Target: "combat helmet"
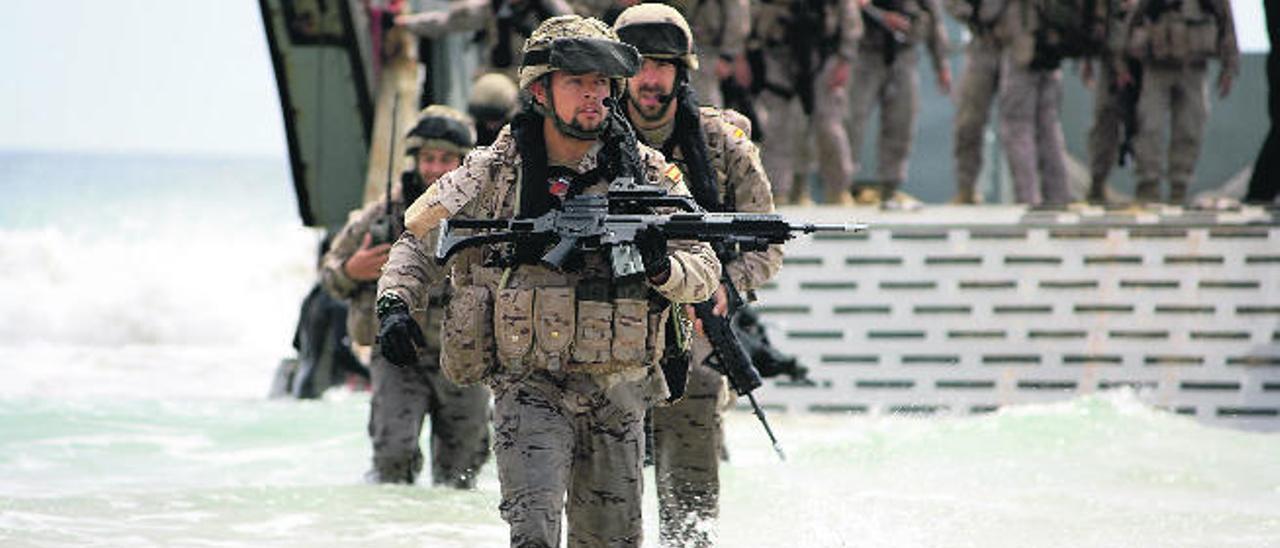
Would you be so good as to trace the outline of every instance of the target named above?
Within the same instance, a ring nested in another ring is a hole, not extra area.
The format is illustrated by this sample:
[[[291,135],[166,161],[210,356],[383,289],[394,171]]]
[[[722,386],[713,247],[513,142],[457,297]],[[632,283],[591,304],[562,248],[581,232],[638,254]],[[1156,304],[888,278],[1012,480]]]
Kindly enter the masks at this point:
[[[645,3],[632,6],[621,13],[614,24],[614,28],[621,40],[637,48],[642,56],[657,59],[667,60],[681,64],[688,70],[698,70],[698,64],[691,30],[686,20],[678,10],[668,5],[656,3]]]
[[[468,115],[445,105],[430,105],[420,112],[416,126],[409,132],[405,144],[407,154],[416,155],[422,147],[446,150],[464,156],[475,146],[476,134],[472,120]]]
[[[468,112],[474,118],[507,118],[517,108],[518,90],[514,82],[505,74],[493,72],[483,75],[474,82],[468,101]]]
[[[572,74],[599,73],[611,79],[611,96],[615,98],[621,95],[624,88],[624,80],[636,74],[640,65],[640,56],[634,47],[619,40],[616,33],[606,24],[596,19],[572,15],[564,15],[546,19],[525,41],[519,77],[520,90],[529,91],[533,83],[556,71],[565,71]],[[560,132],[575,138],[587,140],[597,138],[606,130],[607,122],[591,130],[575,126],[560,119],[552,107],[533,100],[530,105],[538,114],[551,119]],[[549,86],[547,92],[548,103],[554,100]]]

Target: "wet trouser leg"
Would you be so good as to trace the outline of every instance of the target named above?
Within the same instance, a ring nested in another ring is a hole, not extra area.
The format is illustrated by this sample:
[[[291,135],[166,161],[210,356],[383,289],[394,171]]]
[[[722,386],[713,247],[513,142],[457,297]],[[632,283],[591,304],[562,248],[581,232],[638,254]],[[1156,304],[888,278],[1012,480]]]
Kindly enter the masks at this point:
[[[424,417],[431,402],[431,391],[425,371],[418,367],[402,367],[392,364],[381,354],[379,345],[374,344],[370,367],[372,389],[368,430],[373,448],[373,468],[370,479],[382,483],[414,483],[424,465],[419,442]]]
[[[481,385],[459,387],[446,378],[434,362],[426,371],[432,395],[429,411],[431,419],[431,432],[432,478],[434,484],[463,488],[473,488],[480,468],[488,458],[490,440],[489,433],[490,416],[489,407],[490,397],[489,390]]]
[[[693,352],[693,366],[690,372],[685,396],[679,403],[666,407],[656,407],[652,410],[655,474],[659,504],[661,546],[704,547],[715,545],[719,487],[719,447],[722,431],[722,418],[719,411],[719,401],[724,390],[724,377],[702,363],[711,350],[704,336],[694,339]]]
[[[536,371],[521,380],[495,380],[495,453],[502,493],[500,513],[509,526],[511,547],[559,547],[561,512],[567,515],[568,547],[635,547],[642,543],[641,502],[642,489],[643,417],[645,406],[634,385],[622,383],[606,391],[598,388],[590,376],[578,374],[553,374]]]

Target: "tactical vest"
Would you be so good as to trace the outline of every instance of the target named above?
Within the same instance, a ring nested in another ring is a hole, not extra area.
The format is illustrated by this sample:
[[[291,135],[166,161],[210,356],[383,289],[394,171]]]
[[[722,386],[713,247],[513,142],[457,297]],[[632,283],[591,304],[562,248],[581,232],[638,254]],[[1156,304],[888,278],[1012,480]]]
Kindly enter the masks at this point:
[[[657,365],[664,346],[663,324],[669,311],[666,301],[655,297],[643,279],[616,284],[611,278],[607,256],[603,251],[583,253],[581,267],[563,273],[537,265],[522,264],[510,267],[489,266],[502,254],[495,247],[465,250],[450,262],[452,293],[443,318],[441,365],[446,375],[461,386],[485,380],[498,370],[517,374],[533,369],[594,374],[607,374]],[[477,197],[477,218],[513,218],[518,175],[505,180],[486,181]],[[584,194],[602,193],[606,187],[602,183],[585,189]]]
[[[1219,24],[1217,14],[1201,0],[1152,0],[1153,8],[1137,14],[1140,23],[1132,29],[1128,44],[1128,54],[1141,60],[1164,64],[1180,64],[1201,63],[1219,55]]]

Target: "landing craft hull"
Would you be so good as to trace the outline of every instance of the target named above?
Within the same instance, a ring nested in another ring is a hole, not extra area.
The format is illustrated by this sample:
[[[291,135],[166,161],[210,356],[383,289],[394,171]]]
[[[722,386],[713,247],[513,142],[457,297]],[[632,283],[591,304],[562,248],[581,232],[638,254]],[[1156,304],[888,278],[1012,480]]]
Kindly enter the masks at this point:
[[[259,0],[280,98],[299,213],[303,223],[309,226],[336,227],[345,223],[349,211],[361,206],[374,118],[373,65],[369,57],[370,29],[363,7],[355,0],[322,1],[316,0]]]

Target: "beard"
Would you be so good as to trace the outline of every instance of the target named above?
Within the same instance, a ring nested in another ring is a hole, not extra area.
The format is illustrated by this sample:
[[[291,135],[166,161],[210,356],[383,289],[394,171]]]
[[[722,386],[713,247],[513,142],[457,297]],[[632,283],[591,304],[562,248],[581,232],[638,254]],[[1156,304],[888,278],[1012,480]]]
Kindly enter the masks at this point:
[[[655,85],[639,86],[636,94],[628,94],[628,100],[634,108],[635,112],[646,122],[658,122],[665,118],[674,104],[674,97],[673,90],[667,90]],[[643,106],[637,100],[637,96],[646,93],[657,94],[659,103],[655,106]]]

